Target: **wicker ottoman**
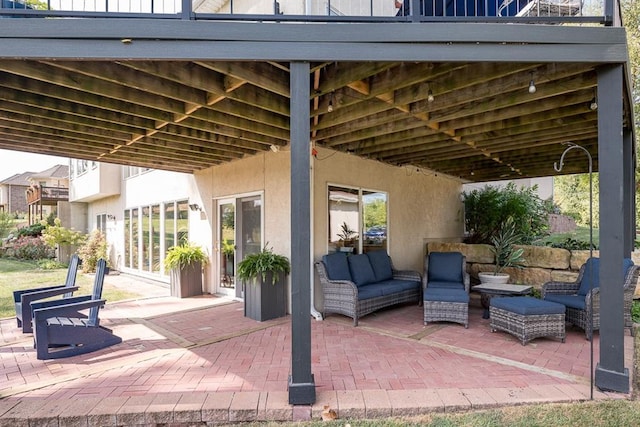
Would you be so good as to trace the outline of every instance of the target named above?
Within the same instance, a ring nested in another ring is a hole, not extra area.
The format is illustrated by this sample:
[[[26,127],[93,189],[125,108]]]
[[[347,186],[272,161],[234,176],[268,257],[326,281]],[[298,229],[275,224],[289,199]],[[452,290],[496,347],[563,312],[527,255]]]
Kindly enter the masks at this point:
[[[490,304],[490,323],[491,331],[501,330],[509,333],[519,338],[523,345],[535,338],[542,337],[551,337],[558,338],[565,342],[565,306],[561,304],[542,300],[531,297],[524,296],[522,297],[502,297],[492,298]]]
[[[427,326],[428,322],[437,321],[445,321],[459,323],[468,328],[468,316],[469,296],[466,291],[457,289],[427,288],[424,292],[424,324]]]

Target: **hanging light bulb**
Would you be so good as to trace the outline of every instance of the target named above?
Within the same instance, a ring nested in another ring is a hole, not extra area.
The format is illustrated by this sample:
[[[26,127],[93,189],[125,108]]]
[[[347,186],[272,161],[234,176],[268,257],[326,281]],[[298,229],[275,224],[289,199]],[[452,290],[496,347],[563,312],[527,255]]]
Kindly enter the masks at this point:
[[[329,103],[327,108],[327,112],[331,113],[332,111],[333,113],[333,93],[331,93],[330,96]]]
[[[534,82],[533,76],[533,72],[531,72],[531,77],[528,89],[528,92],[531,94],[535,93],[537,89]]]
[[[597,110],[598,106],[597,102],[595,98],[593,98],[589,106],[590,110],[594,111]]]
[[[433,102],[435,98],[434,97],[433,93],[431,89],[429,89],[428,92],[427,100],[429,103]]]

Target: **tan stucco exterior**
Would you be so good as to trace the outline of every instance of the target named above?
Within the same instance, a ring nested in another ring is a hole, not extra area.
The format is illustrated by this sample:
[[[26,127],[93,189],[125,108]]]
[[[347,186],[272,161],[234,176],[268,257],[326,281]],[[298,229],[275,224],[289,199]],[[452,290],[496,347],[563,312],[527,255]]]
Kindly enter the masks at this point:
[[[286,149],[275,153],[271,151],[201,171],[192,175],[158,171],[149,171],[123,181],[120,195],[89,202],[88,219],[90,224],[98,213],[115,214],[115,221],[108,223],[110,242],[115,248],[112,255],[117,264],[118,254],[123,253],[123,209],[173,200],[188,199],[189,203],[199,205],[203,211],[189,211],[190,240],[206,248],[212,259],[205,273],[204,291],[214,293],[219,270],[217,249],[219,245],[217,200],[259,194],[263,201],[263,219],[262,242],[280,254],[291,257],[291,235],[290,154]],[[317,156],[310,161],[312,184],[312,229],[313,261],[319,260],[328,250],[328,185],[352,187],[385,192],[388,196],[388,249],[396,268],[422,271],[425,242],[437,240],[460,240],[463,231],[462,206],[460,200],[461,182],[457,179],[414,168],[395,167],[378,162],[320,148]],[[322,297],[313,271],[315,307],[322,310]],[[112,173],[111,179],[122,179],[120,173]],[[165,281],[168,277],[156,277]]]

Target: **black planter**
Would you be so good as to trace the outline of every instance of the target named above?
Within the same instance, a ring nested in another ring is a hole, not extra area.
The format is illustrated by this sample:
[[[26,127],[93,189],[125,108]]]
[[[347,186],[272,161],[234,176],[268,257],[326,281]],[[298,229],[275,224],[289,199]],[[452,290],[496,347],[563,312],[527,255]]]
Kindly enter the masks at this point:
[[[202,265],[200,262],[196,262],[181,269],[174,269],[170,270],[170,294],[175,297],[182,298],[199,295],[202,295]]]
[[[245,282],[244,307],[244,315],[256,321],[264,321],[285,316],[286,314],[286,283],[284,273],[279,273],[276,283],[272,286],[272,273],[268,273],[264,283],[260,276],[253,282]]]

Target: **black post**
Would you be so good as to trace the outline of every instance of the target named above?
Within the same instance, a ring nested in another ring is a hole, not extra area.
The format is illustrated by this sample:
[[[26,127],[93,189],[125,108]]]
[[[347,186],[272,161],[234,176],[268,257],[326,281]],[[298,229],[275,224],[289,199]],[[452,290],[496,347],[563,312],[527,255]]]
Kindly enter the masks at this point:
[[[310,313],[311,301],[311,265],[310,212],[311,198],[310,175],[310,106],[309,95],[311,90],[310,79],[310,66],[308,62],[291,62],[290,67],[290,91],[291,181],[291,296],[292,300],[291,327],[292,340],[291,375],[289,379],[289,403],[296,405],[314,404],[316,399],[314,378],[311,372],[311,317]]]
[[[596,386],[601,389],[629,393],[629,371],[624,365],[624,318],[622,261],[625,255],[624,241],[625,219],[624,198],[629,196],[623,191],[625,181],[623,150],[623,108],[622,104],[623,82],[623,65],[605,65],[598,69],[598,143],[600,182],[600,271],[599,275],[600,289],[600,361],[596,367],[595,378]]]

